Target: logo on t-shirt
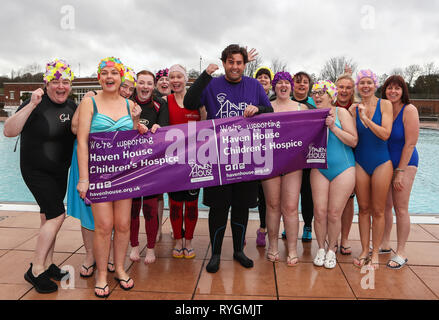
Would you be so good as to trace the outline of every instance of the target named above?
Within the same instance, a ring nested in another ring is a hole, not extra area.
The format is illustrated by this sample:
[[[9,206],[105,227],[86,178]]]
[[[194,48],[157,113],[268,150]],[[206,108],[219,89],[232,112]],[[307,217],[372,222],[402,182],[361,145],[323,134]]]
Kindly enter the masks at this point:
[[[67,115],[63,113],[64,114],[60,114],[59,118],[62,123],[66,122],[64,121],[69,121],[70,119],[70,114],[67,114]]]
[[[217,100],[220,104],[220,108],[218,112],[216,113],[216,117],[221,118],[225,118],[237,116],[242,116],[246,107],[247,107],[247,103],[245,102],[241,102],[237,105],[227,99],[227,95],[224,93],[219,93],[217,96]]]

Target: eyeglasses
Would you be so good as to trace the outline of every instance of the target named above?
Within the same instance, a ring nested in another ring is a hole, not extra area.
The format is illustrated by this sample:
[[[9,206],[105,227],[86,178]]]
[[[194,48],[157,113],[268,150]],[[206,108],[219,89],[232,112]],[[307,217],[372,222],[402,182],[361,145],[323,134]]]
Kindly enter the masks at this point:
[[[322,96],[327,92],[323,90],[318,90],[320,91],[311,91],[311,93],[312,97],[313,95],[317,95],[321,97]]]

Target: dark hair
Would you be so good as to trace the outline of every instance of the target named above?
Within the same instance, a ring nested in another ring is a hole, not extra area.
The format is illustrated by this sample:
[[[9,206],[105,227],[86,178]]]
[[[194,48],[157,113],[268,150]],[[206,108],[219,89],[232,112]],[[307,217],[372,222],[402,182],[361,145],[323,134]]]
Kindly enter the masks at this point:
[[[260,68],[257,72],[255,76],[255,78],[257,78],[261,75],[264,74],[268,76],[270,80],[271,83],[271,73],[268,69],[264,68]]]
[[[242,47],[241,47],[237,44],[232,44],[228,46],[222,51],[221,57],[221,61],[225,63],[228,57],[229,58],[231,55],[236,54],[240,54],[242,55],[244,60],[244,64],[248,63],[248,54],[246,48]]]
[[[388,78],[383,85],[381,91],[382,89],[382,98],[387,99],[386,90],[389,85],[393,84],[398,86],[402,88],[402,93],[401,100],[403,104],[408,104],[410,103],[409,92],[408,87],[403,77],[399,75],[393,75]]]
[[[293,82],[296,82],[296,80],[300,82],[304,76],[305,77],[308,78],[309,84],[309,90],[310,92],[313,85],[313,84],[311,76],[307,73],[303,71],[300,71],[295,74],[293,78]],[[309,95],[309,92],[308,93]]]

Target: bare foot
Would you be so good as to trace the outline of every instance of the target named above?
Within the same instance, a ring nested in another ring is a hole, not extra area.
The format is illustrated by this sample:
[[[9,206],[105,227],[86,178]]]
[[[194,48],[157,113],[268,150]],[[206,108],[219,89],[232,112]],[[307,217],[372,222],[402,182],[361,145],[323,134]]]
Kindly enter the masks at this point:
[[[158,234],[157,232],[156,243],[157,243],[161,241],[162,235],[161,231],[159,230]]]
[[[155,262],[156,258],[154,249],[151,249],[147,248],[146,251],[146,255],[144,261],[145,264],[150,264]]]
[[[139,261],[140,259],[139,251],[139,247],[137,245],[136,247],[132,247],[130,254],[130,260],[134,261],[135,262]]]

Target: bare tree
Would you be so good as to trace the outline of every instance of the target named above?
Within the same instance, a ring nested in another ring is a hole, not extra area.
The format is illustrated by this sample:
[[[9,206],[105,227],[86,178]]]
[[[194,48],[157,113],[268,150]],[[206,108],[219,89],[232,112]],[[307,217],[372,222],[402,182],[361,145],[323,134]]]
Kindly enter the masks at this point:
[[[286,62],[279,60],[281,59],[276,58],[272,60],[271,65],[271,70],[275,73],[283,71],[287,71],[288,67],[288,65]]]
[[[436,74],[438,73],[438,71],[434,63],[435,62],[432,62],[424,64],[423,71],[423,75],[427,75],[425,76]]]
[[[405,68],[403,73],[404,75],[404,77],[410,88],[412,86],[415,79],[419,76],[422,70],[422,69],[419,65],[415,64],[412,64]]]
[[[402,68],[393,68],[390,73],[390,75],[396,75],[403,76],[404,74],[404,72]]]
[[[330,80],[334,82],[336,81],[338,77],[345,73],[345,67],[347,66],[351,68],[353,74],[355,73],[357,68],[357,64],[350,58],[343,56],[333,57],[326,61],[321,71],[320,76],[321,79]]]
[[[37,63],[35,62],[31,64],[30,64],[23,68],[22,73],[26,74],[27,73],[34,74],[39,73],[44,71],[43,67]]]
[[[378,87],[381,87],[389,76],[388,74],[384,73],[384,74],[378,77]]]
[[[244,75],[249,77],[253,77],[254,72],[261,66],[262,62],[262,58],[259,56],[257,56],[254,60],[248,63],[247,63],[246,67],[244,71]]]

